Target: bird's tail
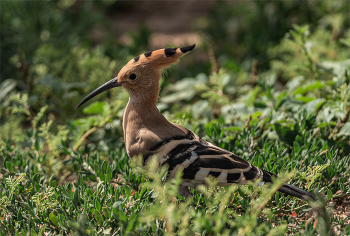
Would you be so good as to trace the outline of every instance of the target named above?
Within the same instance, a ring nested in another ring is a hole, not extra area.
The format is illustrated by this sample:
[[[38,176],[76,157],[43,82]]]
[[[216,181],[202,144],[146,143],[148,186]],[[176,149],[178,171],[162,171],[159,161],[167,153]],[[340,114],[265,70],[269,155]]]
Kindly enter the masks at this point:
[[[314,200],[316,199],[313,194],[310,193],[304,190],[298,188],[292,185],[286,184],[284,184],[278,191],[286,194],[289,195],[296,197],[303,200],[307,200],[311,199]]]
[[[278,191],[283,193],[289,195],[296,197],[303,200],[310,200],[308,199],[316,200],[315,196],[312,194],[304,190],[298,188],[292,185],[288,184],[284,184]],[[270,182],[272,182],[272,178],[270,177],[275,176],[276,178],[276,175],[267,171],[262,170],[263,172],[263,181]]]

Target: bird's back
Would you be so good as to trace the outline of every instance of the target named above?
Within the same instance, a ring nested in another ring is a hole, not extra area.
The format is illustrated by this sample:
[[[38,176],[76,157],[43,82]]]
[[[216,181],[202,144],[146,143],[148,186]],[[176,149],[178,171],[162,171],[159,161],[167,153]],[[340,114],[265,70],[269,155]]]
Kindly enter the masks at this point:
[[[205,177],[212,176],[218,179],[218,185],[223,186],[227,186],[233,183],[241,184],[245,184],[250,180],[260,179],[268,181],[271,181],[271,175],[269,174],[264,176],[263,171],[230,152],[205,141],[192,132],[176,124],[172,125],[179,127],[186,131],[186,134],[180,135],[173,135],[169,132],[167,138],[155,144],[144,157],[145,164],[149,161],[150,157],[157,157],[160,165],[168,165],[170,174],[169,177],[173,177],[180,168],[183,172],[183,185],[190,187],[194,187],[200,184],[205,184]]]

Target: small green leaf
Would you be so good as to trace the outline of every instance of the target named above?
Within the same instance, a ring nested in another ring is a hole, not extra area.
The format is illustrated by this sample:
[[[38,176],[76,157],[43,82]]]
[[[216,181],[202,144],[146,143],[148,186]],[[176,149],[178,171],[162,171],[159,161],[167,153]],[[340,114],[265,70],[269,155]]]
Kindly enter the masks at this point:
[[[298,143],[300,147],[300,145],[303,145],[303,141],[301,137],[298,135],[297,135],[295,139]]]
[[[332,199],[333,195],[333,192],[329,189],[327,192],[327,200],[328,200]]]
[[[251,92],[247,95],[248,99],[246,102],[247,106],[250,106],[255,101],[260,89],[257,85],[252,91],[251,89]]]
[[[124,211],[119,211],[119,219],[123,222],[127,222],[127,217]]]
[[[121,206],[123,202],[120,200],[119,200],[115,202],[114,203],[112,207],[113,208],[117,208],[120,204]]]
[[[56,187],[57,187],[57,180],[53,180],[52,181],[51,180],[49,184],[51,185],[49,186]]]
[[[17,221],[22,221],[23,217],[21,213],[22,211],[21,207],[18,211],[17,216]]]
[[[35,141],[34,146],[36,151],[39,151],[40,149],[40,145],[39,140],[37,134],[35,137]]]
[[[259,156],[258,161],[258,167],[261,168],[263,164],[263,160],[261,156]]]
[[[33,227],[31,230],[31,236],[37,236],[37,233]]]
[[[295,155],[296,154],[299,152],[300,148],[300,146],[298,142],[294,141],[293,143]]]
[[[101,210],[101,205],[97,198],[95,200],[95,207],[97,210]]]
[[[313,101],[315,98],[316,97],[307,97],[303,96],[299,96],[294,98],[296,101],[300,101],[306,103]]]
[[[106,173],[106,182],[110,182],[112,178],[112,172],[108,166],[108,169]]]
[[[11,173],[13,170],[13,166],[11,162],[7,161],[6,162],[6,167]]]
[[[324,165],[325,163],[323,159],[319,156],[317,154],[316,159],[319,164]]]
[[[307,114],[312,114],[312,113],[317,111],[326,101],[326,99],[322,98],[318,99],[315,99],[309,102],[302,107],[307,111]]]
[[[58,221],[56,217],[53,213],[50,213],[49,218],[51,222],[54,226],[59,227],[59,225]]]
[[[100,171],[99,176],[100,180],[102,181],[106,181],[105,176],[102,171],[101,173]]]
[[[341,129],[339,132],[339,133],[336,134],[335,137],[350,136],[350,122],[347,122]]]
[[[110,216],[110,212],[108,208],[106,207],[104,207],[102,208],[103,214],[106,218],[109,218]]]
[[[319,81],[314,81],[316,82],[312,82],[301,87],[299,87],[292,93],[293,95],[300,94],[305,94],[306,92],[322,88],[326,85],[324,83]]]
[[[0,101],[12,90],[16,87],[17,83],[18,82],[14,79],[8,79],[4,80],[1,84],[0,89]]]
[[[73,198],[73,202],[76,207],[78,205],[79,197],[79,190],[75,190],[74,193]]]
[[[103,109],[104,111],[103,107],[108,103],[106,102],[100,102],[98,101],[93,103],[87,107],[83,109],[83,112],[86,114],[103,114]]]
[[[279,203],[279,192],[276,192],[275,195],[275,200],[277,207]]]
[[[274,126],[278,136],[280,140],[290,145],[293,145],[293,141],[294,141],[296,136],[298,132],[297,131],[296,126],[294,126],[294,131],[291,126],[282,125],[279,123],[275,123]]]
[[[100,212],[96,209],[94,211],[94,217],[98,224],[101,226],[103,225],[103,217]]]
[[[253,103],[254,107],[259,108],[265,108],[268,106],[263,102],[255,102]]]
[[[303,212],[307,212],[312,210],[312,207],[307,207],[302,209]]]
[[[129,217],[128,224],[126,228],[126,232],[131,232],[134,226],[136,219],[136,213],[133,214]]]

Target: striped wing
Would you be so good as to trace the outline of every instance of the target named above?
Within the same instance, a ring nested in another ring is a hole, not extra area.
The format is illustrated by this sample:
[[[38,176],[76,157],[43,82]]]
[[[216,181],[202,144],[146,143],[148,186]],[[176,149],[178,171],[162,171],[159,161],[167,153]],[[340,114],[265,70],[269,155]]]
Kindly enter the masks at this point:
[[[178,170],[183,169],[183,179],[182,186],[194,188],[198,185],[205,184],[205,177],[212,176],[216,178],[219,186],[227,186],[234,183],[239,184],[247,184],[247,181],[251,181],[257,179],[262,179],[262,183],[267,182],[272,182],[272,176],[277,176],[269,172],[260,169],[230,152],[215,146],[201,139],[190,131],[186,135],[174,136],[164,140],[153,147],[148,155],[144,156],[145,165],[151,156],[155,156],[159,157],[159,164],[162,165],[168,164],[169,168],[169,178],[173,178]],[[305,200],[311,199],[315,200],[315,198],[311,193],[288,184],[284,184],[278,191]]]
[[[205,182],[205,178],[209,176],[215,177],[218,181],[218,186],[227,186],[233,183],[244,184],[251,180],[258,179],[269,182],[271,181],[271,175],[267,172],[263,171],[237,156],[223,149],[217,147],[200,139],[195,138],[191,139],[187,139],[173,140],[163,145],[157,152],[161,165],[167,164],[169,167],[170,177],[173,177],[178,169],[183,169],[183,185],[189,187],[194,187]]]

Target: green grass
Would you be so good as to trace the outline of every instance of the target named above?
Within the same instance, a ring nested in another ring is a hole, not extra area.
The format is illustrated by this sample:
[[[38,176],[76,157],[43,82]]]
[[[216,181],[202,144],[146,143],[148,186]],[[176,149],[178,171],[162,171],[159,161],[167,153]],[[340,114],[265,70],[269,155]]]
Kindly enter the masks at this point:
[[[272,92],[273,88],[263,80],[258,82],[259,95],[252,99],[250,115],[244,116],[234,112],[235,103],[227,118],[222,116],[209,122],[193,118],[190,113],[174,119],[196,132],[208,141],[233,152],[263,169],[281,175],[274,185],[262,188],[255,185],[250,186],[221,188],[214,187],[213,180],[193,191],[193,198],[187,200],[176,194],[181,175],[164,185],[166,169],[158,170],[154,163],[147,168],[131,163],[121,142],[121,123],[113,124],[118,117],[117,109],[122,109],[120,105],[96,102],[85,109],[85,113],[95,114],[53,130],[50,126],[53,121],[43,122],[45,107],[34,117],[27,111],[28,105],[25,96],[14,98],[15,105],[11,109],[14,116],[21,112],[27,115],[32,121],[21,140],[5,139],[1,146],[1,227],[3,234],[27,233],[36,234],[47,232],[54,234],[152,234],[229,234],[254,235],[258,234],[281,235],[287,233],[305,235],[321,234],[326,235],[335,229],[330,226],[336,224],[338,232],[349,233],[348,218],[338,215],[332,216],[332,208],[325,205],[327,201],[339,204],[350,195],[349,178],[348,132],[347,102],[340,98],[348,93],[348,87],[340,86],[340,93],[329,93],[335,83],[325,83],[321,86],[302,85],[288,91]],[[275,192],[286,180],[296,186],[314,192],[319,198],[318,203],[310,204]],[[89,140],[85,134],[95,127],[95,132],[105,129],[103,138],[96,142]],[[317,93],[319,97],[303,102],[295,99],[301,87],[304,95],[310,97]],[[323,115],[328,110],[329,117],[338,112],[338,124]],[[333,96],[333,100],[322,97]],[[285,170],[294,174],[284,174]],[[211,82],[218,76],[214,74]]]

